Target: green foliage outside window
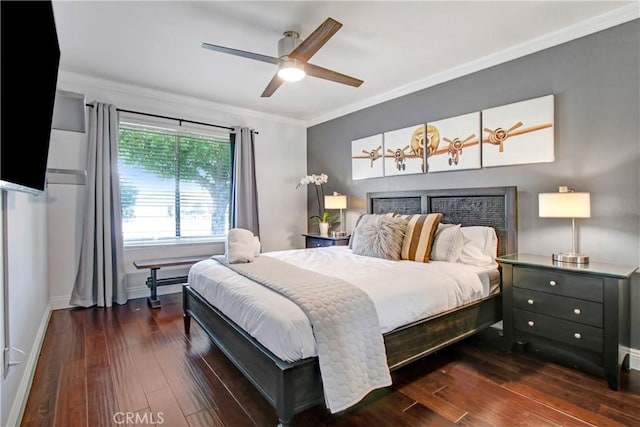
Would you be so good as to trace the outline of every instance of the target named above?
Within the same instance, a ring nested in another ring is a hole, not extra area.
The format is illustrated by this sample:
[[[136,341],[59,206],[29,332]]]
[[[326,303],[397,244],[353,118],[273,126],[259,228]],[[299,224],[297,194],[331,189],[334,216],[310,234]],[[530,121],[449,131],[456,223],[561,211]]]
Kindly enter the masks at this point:
[[[175,218],[175,231],[176,237],[182,236],[181,218],[188,212],[202,211],[202,202],[192,190],[185,192],[186,183],[194,183],[207,192],[213,202],[207,203],[211,215],[209,236],[224,236],[227,231],[231,178],[232,151],[230,141],[205,135],[187,134],[174,132],[170,130],[124,125],[120,123],[119,156],[122,163],[148,174],[174,182],[173,195],[173,205],[166,208]],[[121,190],[123,217],[144,197],[137,187],[135,182],[128,181],[121,183]]]
[[[122,214],[124,218],[131,218],[133,215],[133,211],[135,204],[138,191],[135,187],[130,184],[122,183],[120,187],[121,198],[121,202]]]

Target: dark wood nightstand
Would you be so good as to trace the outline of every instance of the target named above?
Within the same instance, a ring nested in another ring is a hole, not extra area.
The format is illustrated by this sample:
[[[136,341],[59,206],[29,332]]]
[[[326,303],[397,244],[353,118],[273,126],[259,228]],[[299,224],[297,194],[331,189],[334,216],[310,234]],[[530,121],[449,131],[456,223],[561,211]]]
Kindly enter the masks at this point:
[[[560,363],[592,373],[606,378],[611,389],[618,390],[620,381],[620,368],[629,369],[630,321],[630,302],[629,279],[637,267],[597,262],[591,262],[585,266],[553,262],[551,257],[526,254],[513,254],[497,258],[502,270],[503,302],[503,331],[506,348],[509,352],[515,344],[527,351],[532,351]]]
[[[318,234],[304,233],[301,235],[305,236],[305,240],[306,248],[324,247],[333,246],[347,246],[349,243],[350,236],[338,237],[322,236]]]

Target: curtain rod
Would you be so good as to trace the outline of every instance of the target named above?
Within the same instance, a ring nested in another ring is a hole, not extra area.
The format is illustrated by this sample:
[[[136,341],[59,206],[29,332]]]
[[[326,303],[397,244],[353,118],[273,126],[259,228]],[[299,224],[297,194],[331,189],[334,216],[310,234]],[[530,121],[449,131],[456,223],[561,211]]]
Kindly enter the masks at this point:
[[[183,122],[188,123],[201,125],[215,127],[229,130],[234,132],[234,128],[232,127],[225,126],[201,122],[167,116],[148,113],[141,112],[117,108],[115,109],[119,112],[123,112],[140,115],[158,118],[173,120],[178,121],[181,126]],[[93,104],[84,104],[88,107],[94,108]],[[260,133],[254,130],[255,135]]]

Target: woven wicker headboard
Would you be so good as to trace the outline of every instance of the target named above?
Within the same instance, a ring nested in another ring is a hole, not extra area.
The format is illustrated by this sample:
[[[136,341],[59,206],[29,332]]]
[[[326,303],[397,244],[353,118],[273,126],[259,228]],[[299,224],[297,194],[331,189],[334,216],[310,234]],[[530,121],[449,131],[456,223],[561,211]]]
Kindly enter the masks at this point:
[[[464,226],[480,225],[493,227],[498,237],[498,256],[517,252],[517,189],[514,185],[507,187],[495,187],[437,190],[424,190],[389,192],[379,192],[367,193],[367,213],[385,213],[392,212],[400,214],[411,214],[439,212],[443,214],[442,223],[462,224]]]

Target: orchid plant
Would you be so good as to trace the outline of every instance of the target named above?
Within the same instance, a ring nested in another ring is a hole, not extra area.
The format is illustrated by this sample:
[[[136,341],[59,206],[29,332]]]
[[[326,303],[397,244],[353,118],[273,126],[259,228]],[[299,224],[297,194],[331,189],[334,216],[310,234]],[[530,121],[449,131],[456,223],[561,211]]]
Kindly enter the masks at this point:
[[[328,181],[328,176],[324,173],[320,174],[316,174],[308,175],[300,179],[296,189],[303,185],[314,184],[315,186],[316,194],[318,202],[318,215],[311,216],[310,219],[315,223],[334,223],[338,221],[338,217],[334,214],[328,211],[324,210],[324,186]]]

